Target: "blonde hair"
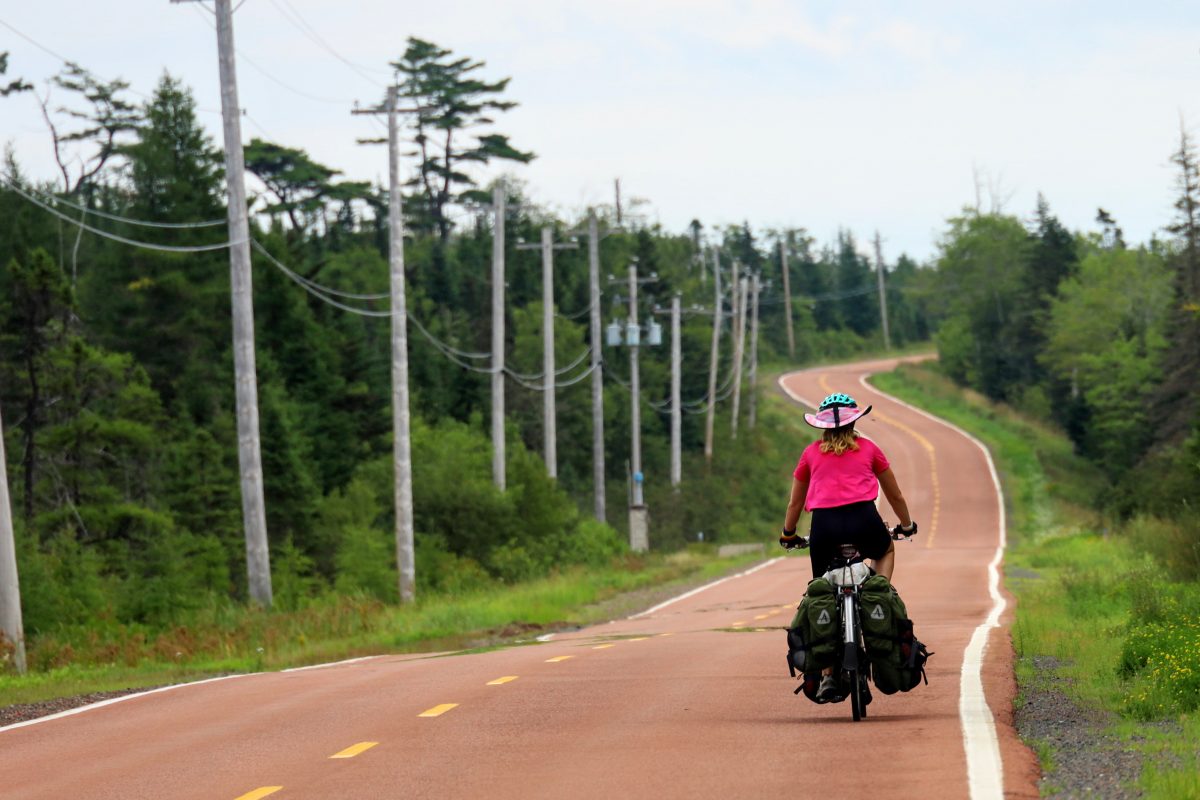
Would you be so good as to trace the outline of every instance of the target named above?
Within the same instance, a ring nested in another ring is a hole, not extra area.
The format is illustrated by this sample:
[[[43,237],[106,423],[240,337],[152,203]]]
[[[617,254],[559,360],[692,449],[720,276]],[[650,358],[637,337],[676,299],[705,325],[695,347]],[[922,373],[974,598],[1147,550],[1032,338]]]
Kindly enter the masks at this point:
[[[839,456],[849,450],[859,450],[856,439],[860,436],[854,429],[853,423],[842,428],[825,430],[819,448],[822,453],[832,453]]]

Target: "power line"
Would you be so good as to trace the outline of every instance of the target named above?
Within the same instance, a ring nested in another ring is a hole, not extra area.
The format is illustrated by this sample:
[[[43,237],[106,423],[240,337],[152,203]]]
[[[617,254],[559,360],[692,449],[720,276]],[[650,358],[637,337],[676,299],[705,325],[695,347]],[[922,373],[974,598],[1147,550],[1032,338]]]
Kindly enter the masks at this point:
[[[228,224],[226,219],[221,219],[199,222],[173,223],[167,223],[133,219],[87,207],[38,190],[28,186],[27,191],[49,203],[65,205],[76,210],[114,221],[136,226],[166,229],[193,229],[220,226]]]
[[[597,369],[598,365],[592,364],[584,372],[570,379],[560,382],[555,382],[554,386],[556,389],[569,387],[577,384],[589,376]],[[510,371],[506,369],[505,374],[515,382],[529,389],[536,391],[545,391],[545,384],[536,384],[527,382],[517,377]]]
[[[284,8],[275,0],[271,0],[271,4],[275,7],[277,11],[304,35],[339,61],[343,63],[361,77],[379,87],[386,89],[387,85],[381,83],[367,73],[368,68],[351,61],[343,56],[323,39],[292,4],[287,0],[283,0]],[[371,71],[387,73],[388,71],[375,69]]]
[[[304,286],[310,287],[316,291],[325,294],[354,300],[373,301],[384,300],[390,297],[389,293],[361,294],[346,292],[322,285],[295,272],[279,261],[258,241],[251,239],[251,245],[274,265],[294,281]],[[390,311],[383,315],[388,317]]]
[[[289,84],[276,76],[247,55],[241,50],[235,48],[236,56],[246,63],[270,81],[300,97],[316,102],[342,106],[348,106],[352,104],[345,100],[325,97],[313,94]],[[207,24],[215,30],[215,22],[207,18],[204,11],[197,6],[193,6],[196,12],[205,20]]]
[[[79,62],[68,58],[55,51],[24,33],[3,19],[0,19],[0,25],[2,25],[27,42],[67,66],[74,66],[83,69]],[[153,96],[126,85],[126,90],[135,95],[147,101],[153,101]],[[110,84],[115,82],[88,70],[89,74],[98,79]],[[219,109],[213,109],[197,106],[197,110],[217,114],[221,113]]]
[[[215,251],[227,248],[233,243],[227,241],[219,244],[187,246],[162,245],[135,240],[120,236],[94,227],[64,214],[56,209],[24,191],[5,177],[0,176],[0,184],[15,192],[30,202],[64,221],[102,237],[124,244],[144,249],[173,253],[194,253]]]
[[[575,368],[586,358],[591,354],[592,349],[589,345],[585,350],[578,355],[569,365],[555,370],[554,375],[563,375]],[[515,379],[537,380],[545,377],[545,371],[536,374],[528,373],[521,373],[517,372],[510,367],[506,365],[505,372]]]

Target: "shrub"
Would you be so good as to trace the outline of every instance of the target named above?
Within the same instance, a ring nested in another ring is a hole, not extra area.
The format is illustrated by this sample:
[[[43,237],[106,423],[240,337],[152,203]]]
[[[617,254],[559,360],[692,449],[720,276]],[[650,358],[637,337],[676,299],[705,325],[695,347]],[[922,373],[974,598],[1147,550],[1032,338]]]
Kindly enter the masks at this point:
[[[1184,614],[1164,622],[1139,625],[1131,630],[1124,643],[1120,666],[1121,673],[1132,680],[1125,701],[1126,712],[1139,719],[1154,719],[1193,711],[1200,707],[1200,614]]]

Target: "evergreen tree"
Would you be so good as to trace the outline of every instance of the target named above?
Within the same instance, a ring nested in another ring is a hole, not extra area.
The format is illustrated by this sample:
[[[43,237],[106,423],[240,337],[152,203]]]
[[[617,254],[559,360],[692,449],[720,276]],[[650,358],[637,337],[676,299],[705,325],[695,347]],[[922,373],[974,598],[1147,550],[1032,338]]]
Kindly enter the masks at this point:
[[[403,76],[402,93],[417,106],[415,143],[420,161],[417,176],[411,184],[416,187],[421,204],[416,222],[418,228],[436,230],[443,245],[449,240],[451,225],[447,207],[471,195],[477,181],[463,169],[472,164],[485,165],[494,159],[528,163],[535,154],[514,149],[506,135],[482,131],[493,124],[492,112],[503,112],[515,107],[516,102],[498,99],[508,87],[509,77],[490,83],[475,76],[487,63],[464,57],[453,57],[452,51],[415,37],[409,37],[406,51],[392,66]]]

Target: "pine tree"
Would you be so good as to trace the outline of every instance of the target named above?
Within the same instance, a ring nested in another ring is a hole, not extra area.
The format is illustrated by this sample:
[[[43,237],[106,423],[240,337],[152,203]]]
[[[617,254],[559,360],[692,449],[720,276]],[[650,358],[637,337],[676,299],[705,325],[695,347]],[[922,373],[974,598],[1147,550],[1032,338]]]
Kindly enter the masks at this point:
[[[493,159],[529,163],[535,154],[515,149],[504,134],[483,131],[494,123],[491,113],[509,111],[517,103],[500,99],[511,78],[488,82],[474,75],[487,64],[467,57],[453,57],[452,51],[415,37],[410,37],[404,55],[391,65],[403,76],[402,92],[419,110],[415,113],[417,154],[420,160],[417,177],[411,183],[417,190],[422,206],[416,220],[417,227],[436,230],[443,245],[448,241],[452,225],[448,215],[448,206],[471,196],[477,181],[463,169],[472,164],[486,165]]]

